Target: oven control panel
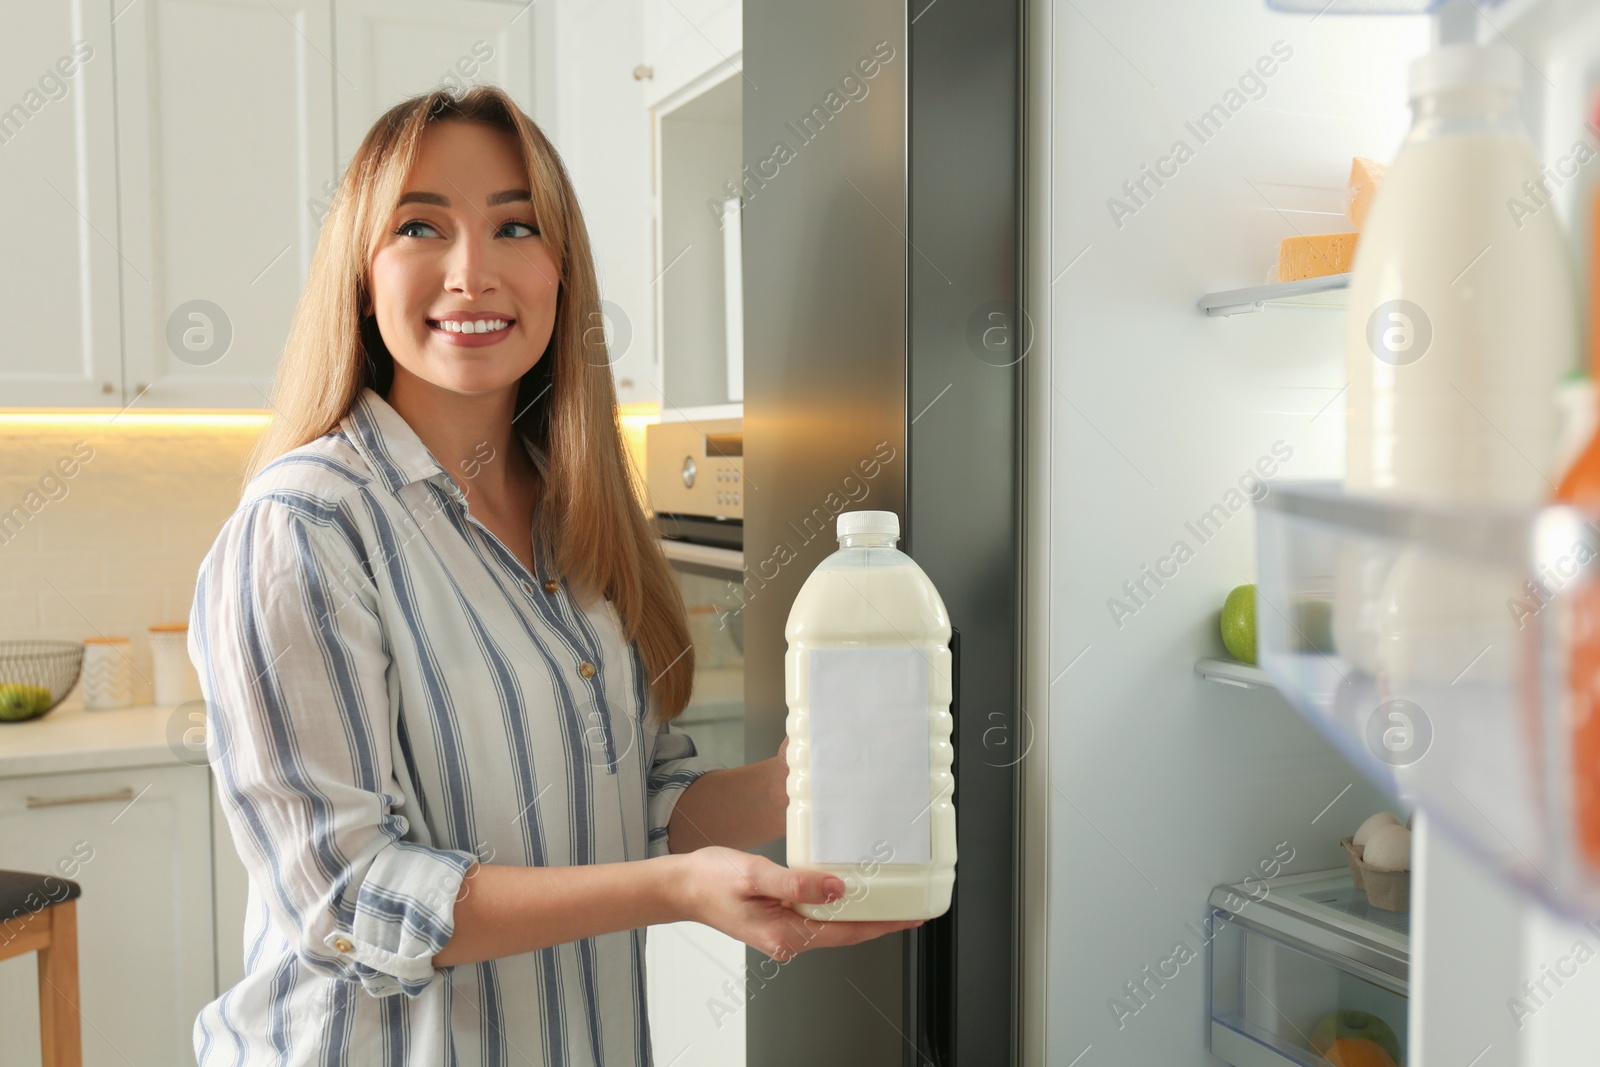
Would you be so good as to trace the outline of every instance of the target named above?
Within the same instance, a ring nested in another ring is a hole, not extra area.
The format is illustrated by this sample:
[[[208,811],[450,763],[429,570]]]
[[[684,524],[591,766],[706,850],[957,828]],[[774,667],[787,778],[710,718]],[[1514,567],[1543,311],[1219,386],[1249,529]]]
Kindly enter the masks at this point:
[[[741,418],[654,423],[646,427],[646,480],[650,502],[654,512],[721,519],[743,519],[744,486]]]

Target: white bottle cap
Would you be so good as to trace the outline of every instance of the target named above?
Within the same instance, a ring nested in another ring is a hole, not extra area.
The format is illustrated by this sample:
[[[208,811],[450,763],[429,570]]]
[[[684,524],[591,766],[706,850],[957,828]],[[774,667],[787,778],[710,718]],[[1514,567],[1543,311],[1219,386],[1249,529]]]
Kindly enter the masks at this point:
[[[898,542],[900,530],[898,516],[892,511],[864,510],[845,512],[838,515],[836,525],[836,533],[838,538],[860,534],[890,534]]]
[[[1410,95],[1412,99],[1442,91],[1465,88],[1493,88],[1519,92],[1523,83],[1522,59],[1514,49],[1499,45],[1483,46],[1463,44],[1454,44],[1439,47],[1414,59],[1409,68]]]

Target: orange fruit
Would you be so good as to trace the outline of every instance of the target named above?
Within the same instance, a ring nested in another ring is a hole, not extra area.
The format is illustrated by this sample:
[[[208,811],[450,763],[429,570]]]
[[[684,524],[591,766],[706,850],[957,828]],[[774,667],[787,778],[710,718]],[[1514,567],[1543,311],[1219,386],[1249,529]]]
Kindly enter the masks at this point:
[[[1395,1061],[1378,1043],[1362,1038],[1337,1038],[1323,1054],[1328,1062],[1336,1067],[1396,1067]]]

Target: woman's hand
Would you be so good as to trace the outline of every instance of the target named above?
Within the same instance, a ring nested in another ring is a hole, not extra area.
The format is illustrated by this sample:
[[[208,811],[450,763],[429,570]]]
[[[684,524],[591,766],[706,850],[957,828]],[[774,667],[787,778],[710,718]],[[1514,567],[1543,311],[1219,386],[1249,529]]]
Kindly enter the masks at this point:
[[[684,917],[718,929],[782,963],[811,948],[849,945],[921,925],[921,921],[825,921],[810,919],[793,910],[793,903],[826,904],[844,895],[845,883],[835,875],[783,867],[761,856],[715,845],[682,855],[677,895]]]

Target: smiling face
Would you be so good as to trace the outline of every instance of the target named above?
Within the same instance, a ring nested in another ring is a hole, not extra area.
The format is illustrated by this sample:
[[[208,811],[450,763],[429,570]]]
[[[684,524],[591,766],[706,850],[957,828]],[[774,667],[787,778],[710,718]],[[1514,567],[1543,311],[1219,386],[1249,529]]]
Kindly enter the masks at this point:
[[[397,368],[442,389],[473,396],[515,387],[519,379],[537,362],[549,343],[556,314],[558,271],[538,227],[517,145],[512,135],[476,122],[447,120],[427,126],[400,200],[373,255],[370,273],[372,300],[365,312],[373,315]]]

